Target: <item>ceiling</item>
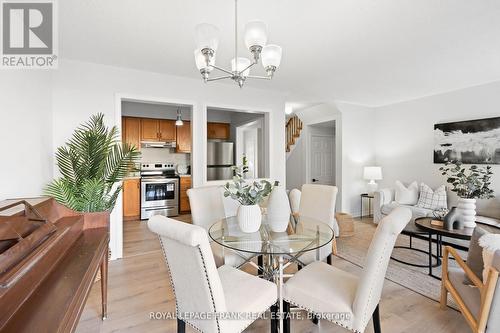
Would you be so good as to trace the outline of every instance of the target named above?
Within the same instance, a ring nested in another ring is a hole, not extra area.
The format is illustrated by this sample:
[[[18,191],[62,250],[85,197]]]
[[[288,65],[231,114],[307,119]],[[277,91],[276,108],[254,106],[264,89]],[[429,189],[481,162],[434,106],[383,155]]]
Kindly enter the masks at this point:
[[[283,60],[274,80],[253,82],[249,85],[290,93],[290,100],[306,99],[310,101],[344,101],[371,106],[378,106],[500,80],[500,0],[313,0],[239,0],[240,32],[249,19],[262,19],[268,24],[269,41],[283,46]],[[79,60],[196,78],[200,78],[193,59],[195,25],[202,22],[214,23],[222,31],[217,54],[217,64],[226,68],[234,54],[233,18],[234,4],[232,0],[85,0],[65,0],[59,2],[60,51],[62,58]],[[241,36],[239,48],[245,52]],[[264,73],[259,68],[254,74]]]

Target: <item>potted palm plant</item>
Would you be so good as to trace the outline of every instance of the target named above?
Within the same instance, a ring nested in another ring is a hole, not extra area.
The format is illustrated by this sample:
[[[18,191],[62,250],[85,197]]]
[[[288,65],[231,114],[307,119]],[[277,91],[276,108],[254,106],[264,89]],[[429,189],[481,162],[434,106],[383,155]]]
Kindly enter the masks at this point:
[[[75,130],[70,140],[56,150],[56,160],[61,176],[49,183],[44,192],[60,203],[84,215],[84,229],[103,227],[108,227],[110,214],[114,207],[122,186],[119,182],[126,177],[134,163],[140,158],[140,153],[136,148],[125,143],[120,143],[118,127],[114,126],[110,129],[104,125],[104,115],[100,113],[91,117],[89,121],[83,124]]]
[[[233,167],[234,175],[233,180],[224,186],[224,197],[230,197],[240,203],[237,213],[237,219],[239,227],[243,232],[250,233],[256,232],[260,227],[262,220],[262,215],[259,203],[261,203],[263,199],[271,193],[272,189],[271,183],[265,180],[246,182],[243,175],[248,172],[248,164],[245,155],[243,158],[243,165],[239,167]]]
[[[494,191],[490,188],[492,175],[491,166],[479,167],[475,165],[465,168],[460,161],[449,161],[444,166],[439,169],[442,173],[448,177],[447,182],[452,185],[452,191],[458,195],[459,199],[457,209],[459,215],[459,219],[463,222],[464,226],[472,228],[476,225],[475,221],[476,211],[476,199],[487,199],[494,198]]]

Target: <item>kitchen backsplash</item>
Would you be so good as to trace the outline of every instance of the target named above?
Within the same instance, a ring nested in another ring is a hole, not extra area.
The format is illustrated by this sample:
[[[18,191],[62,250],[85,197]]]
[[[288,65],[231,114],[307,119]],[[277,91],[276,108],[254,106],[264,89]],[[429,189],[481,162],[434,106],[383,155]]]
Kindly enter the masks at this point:
[[[175,149],[163,148],[141,148],[142,157],[141,158],[141,162],[167,162],[177,164],[181,164],[190,165],[191,163],[190,159],[192,155],[184,153],[175,153]]]

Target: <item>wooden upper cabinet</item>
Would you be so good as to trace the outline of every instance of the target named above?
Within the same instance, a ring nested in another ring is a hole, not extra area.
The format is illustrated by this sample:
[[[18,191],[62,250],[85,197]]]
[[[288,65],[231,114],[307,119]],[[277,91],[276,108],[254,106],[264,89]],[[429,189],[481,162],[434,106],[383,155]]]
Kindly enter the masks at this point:
[[[124,219],[134,219],[139,218],[140,214],[140,179],[125,179],[123,182],[123,215]]]
[[[207,135],[208,139],[219,139],[226,140],[230,138],[230,125],[226,123],[208,123],[207,126]]]
[[[191,151],[191,129],[190,122],[188,121],[184,121],[182,126],[178,126],[176,129],[176,151],[182,153],[190,153]]]
[[[176,130],[175,121],[173,120],[159,120],[159,137],[161,141],[175,141],[176,139]]]
[[[141,131],[141,119],[132,117],[122,117],[122,141],[136,147],[140,151]]]
[[[141,121],[141,140],[146,141],[159,141],[159,120],[157,119],[148,119],[142,118]]]

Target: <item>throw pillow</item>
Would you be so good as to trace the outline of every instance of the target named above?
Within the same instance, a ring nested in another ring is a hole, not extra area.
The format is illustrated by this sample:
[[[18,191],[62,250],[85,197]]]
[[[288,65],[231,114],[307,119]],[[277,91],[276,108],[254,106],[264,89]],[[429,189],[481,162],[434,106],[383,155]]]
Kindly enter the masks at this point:
[[[437,189],[433,190],[426,184],[422,183],[420,187],[420,192],[419,199],[417,205],[419,207],[428,209],[433,210],[438,210],[443,208],[447,208],[447,198],[446,187],[443,185],[439,186]]]
[[[400,181],[395,181],[395,200],[398,204],[405,205],[416,205],[418,202],[419,194],[419,190],[418,183],[415,181],[407,187]]]
[[[486,284],[489,271],[489,269],[492,265],[494,256],[496,251],[500,249],[500,234],[491,234],[491,233],[481,237],[479,240],[479,244],[483,249],[482,255],[484,264],[483,272],[482,275],[483,279],[483,283]]]
[[[483,236],[490,233],[480,227],[475,227],[470,241],[466,264],[477,277],[481,280],[484,265],[482,253],[483,249],[479,244],[479,239]],[[464,280],[464,284],[473,285],[472,281],[466,276],[465,276]]]

